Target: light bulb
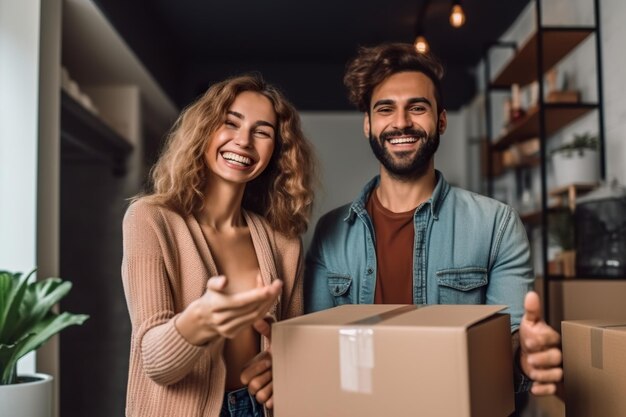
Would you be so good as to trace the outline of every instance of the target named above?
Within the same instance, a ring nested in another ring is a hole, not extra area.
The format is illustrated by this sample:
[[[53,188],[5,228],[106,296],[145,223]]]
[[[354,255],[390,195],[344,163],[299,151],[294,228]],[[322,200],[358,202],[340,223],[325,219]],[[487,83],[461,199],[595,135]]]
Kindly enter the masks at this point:
[[[418,53],[423,54],[424,54],[428,53],[429,49],[429,45],[426,39],[423,35],[419,35],[416,39],[414,44],[416,49]]]
[[[450,23],[453,27],[458,28],[462,26],[465,23],[466,17],[462,8],[460,4],[454,4],[451,11],[450,18]]]

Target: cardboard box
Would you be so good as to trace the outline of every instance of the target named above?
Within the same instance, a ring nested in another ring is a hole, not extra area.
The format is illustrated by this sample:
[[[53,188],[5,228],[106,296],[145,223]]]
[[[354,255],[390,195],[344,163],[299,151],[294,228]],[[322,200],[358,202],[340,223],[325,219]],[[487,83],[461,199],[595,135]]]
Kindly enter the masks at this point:
[[[346,305],[273,324],[272,335],[274,400],[276,417],[426,416],[432,417],[506,417],[514,411],[510,317],[499,313],[505,306],[467,305]]]
[[[549,303],[550,325],[560,332],[562,321],[567,320],[626,320],[626,304],[624,300],[626,293],[626,280],[617,280],[583,279],[579,278],[569,280],[550,280],[549,285]],[[536,278],[536,287],[543,300],[543,280],[540,276]]]
[[[596,320],[564,321],[561,326],[564,358],[564,377],[566,396],[566,417],[619,417],[626,416],[626,361],[626,317],[622,321],[608,320]]]

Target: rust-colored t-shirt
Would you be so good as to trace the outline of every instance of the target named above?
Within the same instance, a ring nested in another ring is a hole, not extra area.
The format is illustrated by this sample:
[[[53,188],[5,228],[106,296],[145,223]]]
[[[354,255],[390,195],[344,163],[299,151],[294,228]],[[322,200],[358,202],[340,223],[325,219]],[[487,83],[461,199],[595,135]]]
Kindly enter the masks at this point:
[[[374,226],[376,240],[377,268],[374,304],[413,304],[413,260],[414,226],[413,217],[416,209],[400,213],[395,213],[382,206],[374,189],[365,207],[371,218]]]

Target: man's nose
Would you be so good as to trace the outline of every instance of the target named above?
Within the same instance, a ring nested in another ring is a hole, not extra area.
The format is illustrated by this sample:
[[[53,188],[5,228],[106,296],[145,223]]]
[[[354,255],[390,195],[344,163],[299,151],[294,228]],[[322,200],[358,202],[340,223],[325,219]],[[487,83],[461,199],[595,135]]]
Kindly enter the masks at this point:
[[[397,113],[395,118],[394,119],[394,127],[398,129],[402,129],[407,128],[412,126],[412,120],[410,116],[409,112],[403,111]]]

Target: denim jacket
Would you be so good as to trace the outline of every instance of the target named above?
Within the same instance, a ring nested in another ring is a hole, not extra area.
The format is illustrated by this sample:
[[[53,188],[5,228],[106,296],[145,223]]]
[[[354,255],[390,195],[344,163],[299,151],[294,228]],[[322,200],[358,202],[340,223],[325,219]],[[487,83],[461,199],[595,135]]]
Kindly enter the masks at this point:
[[[524,295],[531,289],[533,282],[529,242],[523,225],[515,211],[508,206],[489,198],[448,185],[441,172],[436,171],[437,183],[431,198],[416,209],[414,216],[413,299],[414,304],[496,304],[509,306],[506,311],[511,317],[511,332],[518,329],[523,313]],[[365,207],[370,194],[379,183],[378,175],[366,185],[357,199],[324,215],[317,224],[313,240],[307,254],[305,273],[305,311],[312,312],[343,304],[373,304],[377,266],[374,227]]]

